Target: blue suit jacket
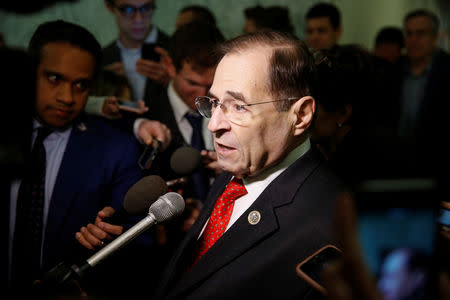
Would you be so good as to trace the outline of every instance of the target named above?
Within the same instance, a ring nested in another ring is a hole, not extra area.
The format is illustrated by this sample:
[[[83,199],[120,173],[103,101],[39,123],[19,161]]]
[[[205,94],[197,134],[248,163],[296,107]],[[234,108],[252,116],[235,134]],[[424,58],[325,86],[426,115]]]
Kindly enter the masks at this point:
[[[47,271],[58,263],[64,260],[77,260],[77,249],[81,248],[75,238],[75,233],[84,225],[94,222],[97,214],[104,206],[109,205],[117,209],[122,205],[125,195],[129,188],[141,178],[141,172],[137,164],[139,149],[136,139],[132,136],[110,126],[100,119],[95,117],[83,117],[73,128],[60,166],[50,204],[44,241],[43,256],[43,271]]]

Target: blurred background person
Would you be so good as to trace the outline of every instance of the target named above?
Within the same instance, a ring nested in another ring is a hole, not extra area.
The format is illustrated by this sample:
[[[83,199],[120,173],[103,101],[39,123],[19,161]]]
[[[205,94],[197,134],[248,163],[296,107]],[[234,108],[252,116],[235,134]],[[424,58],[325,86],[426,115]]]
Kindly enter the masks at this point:
[[[387,254],[382,263],[380,276],[378,279],[377,285],[381,293],[384,300],[408,300],[425,299],[424,293],[427,282],[427,268],[429,258],[425,254],[410,248],[397,248]]]
[[[292,34],[294,34],[294,28],[291,21],[288,7],[277,5],[270,6],[264,7],[258,5],[256,6],[247,8],[244,10],[245,20],[245,24],[243,30],[244,33],[255,32],[253,31],[264,29],[270,29]]]
[[[448,87],[450,80],[450,55],[437,46],[439,27],[439,20],[435,14],[427,10],[420,9],[412,11],[405,16],[404,22],[406,57],[399,90],[400,98],[397,106],[390,110],[397,114],[397,122],[395,128],[399,137],[409,146],[407,151],[413,152],[417,158],[412,162],[417,171],[444,178],[449,166],[448,154],[442,149],[445,149],[442,132],[446,132],[449,128],[446,115],[449,109],[450,91]],[[425,156],[433,160],[432,162],[420,158]],[[433,141],[432,147],[424,141]]]
[[[379,58],[383,59],[393,64],[399,61],[402,55],[402,52],[405,46],[403,32],[401,28],[390,26],[384,27],[379,30],[375,38],[374,55]]]
[[[132,88],[133,101],[143,100],[148,107],[152,100],[153,96],[166,87],[169,81],[169,77],[161,61],[155,61],[142,57],[142,48],[145,43],[154,44],[163,49],[156,48],[157,54],[162,54],[163,50],[168,47],[169,36],[164,32],[152,24],[152,17],[156,7],[155,0],[105,0],[106,8],[113,14],[119,30],[119,35],[118,39],[114,41],[103,49],[103,60],[102,64],[106,70],[112,71],[120,75],[125,75],[130,83]]]
[[[179,12],[176,19],[176,29],[183,25],[193,21],[205,22],[209,24],[216,26],[216,19],[214,15],[210,9],[206,6],[196,5],[190,5],[182,8]]]
[[[327,49],[334,51],[338,45],[338,42],[342,34],[341,17],[339,9],[334,5],[330,3],[318,3],[311,7],[307,12],[305,17],[306,23],[306,42],[309,47],[315,50]]]

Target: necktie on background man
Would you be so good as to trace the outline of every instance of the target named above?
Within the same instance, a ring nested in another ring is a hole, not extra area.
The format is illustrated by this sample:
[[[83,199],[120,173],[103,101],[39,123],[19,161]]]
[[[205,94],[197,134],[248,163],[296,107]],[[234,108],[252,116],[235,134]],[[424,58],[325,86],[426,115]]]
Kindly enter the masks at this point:
[[[39,127],[37,135],[31,153],[27,169],[28,171],[22,179],[19,189],[17,202],[14,237],[13,242],[12,278],[14,286],[30,286],[31,280],[36,279],[40,269],[41,246],[42,236],[44,199],[45,185],[46,161],[45,148],[43,144],[44,139],[51,133],[51,129],[44,127]]]
[[[215,204],[207,225],[202,235],[198,241],[198,246],[194,255],[194,261],[193,265],[204,255],[223,234],[225,231],[229,222],[234,206],[234,201],[247,193],[247,191],[241,180],[235,178],[229,182],[224,191]]]
[[[185,116],[189,122],[193,130],[191,141],[191,146],[199,150],[200,151],[205,149],[205,146],[202,134],[202,121],[203,117],[197,114],[187,113]],[[206,198],[207,193],[209,189],[209,179],[206,171],[204,168],[200,168],[199,170],[192,175],[193,180],[195,185],[195,189],[199,198],[203,203]]]

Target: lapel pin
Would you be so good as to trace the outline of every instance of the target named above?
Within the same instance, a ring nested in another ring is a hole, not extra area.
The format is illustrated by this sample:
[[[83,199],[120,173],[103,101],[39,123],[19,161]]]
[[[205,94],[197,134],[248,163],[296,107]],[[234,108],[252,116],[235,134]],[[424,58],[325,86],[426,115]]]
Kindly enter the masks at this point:
[[[255,225],[258,224],[261,219],[261,215],[260,212],[256,211],[251,211],[248,216],[248,221],[251,225]]]
[[[87,129],[86,125],[82,122],[78,125],[78,129],[83,132],[87,130]]]

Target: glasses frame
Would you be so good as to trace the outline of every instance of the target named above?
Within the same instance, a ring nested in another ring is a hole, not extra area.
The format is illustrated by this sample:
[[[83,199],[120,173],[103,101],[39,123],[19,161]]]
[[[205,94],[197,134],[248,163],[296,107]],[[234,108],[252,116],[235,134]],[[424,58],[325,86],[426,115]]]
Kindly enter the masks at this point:
[[[146,4],[144,4],[140,6],[127,5],[123,5],[117,6],[119,5],[114,5],[114,6],[119,12],[122,17],[131,19],[135,18],[138,11],[141,15],[142,16],[146,16],[150,14],[155,10],[156,6],[154,2],[151,1]],[[126,10],[127,8],[131,10],[131,12],[127,14]]]
[[[198,110],[201,115],[206,118],[211,118],[212,116],[212,110],[213,106],[215,108],[220,107],[224,113],[224,106],[218,99],[207,96],[201,96],[196,98],[195,103]],[[239,105],[241,109],[245,107],[252,106],[269,103],[284,101],[291,101],[300,99],[300,97],[288,97],[288,98],[273,100],[254,103],[243,104]],[[201,99],[205,99],[205,98],[209,100],[209,102],[211,105],[211,109],[209,113],[205,112],[201,107],[200,103]],[[236,100],[231,100],[234,101]]]

